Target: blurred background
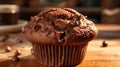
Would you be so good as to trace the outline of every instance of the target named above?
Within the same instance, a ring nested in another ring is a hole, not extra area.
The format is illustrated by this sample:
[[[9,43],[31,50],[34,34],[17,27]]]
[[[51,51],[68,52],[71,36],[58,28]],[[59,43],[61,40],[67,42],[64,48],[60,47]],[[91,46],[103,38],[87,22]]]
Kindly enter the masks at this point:
[[[36,15],[38,12],[48,8],[55,7],[69,7],[75,9],[80,12],[87,16],[88,18],[89,19],[95,22],[96,23],[109,23],[120,24],[120,0],[0,0],[0,4],[15,4],[19,6],[20,6],[20,19],[26,20],[30,20],[30,17]]]
[[[17,18],[19,21],[16,22],[16,24],[6,25],[2,25],[0,24],[0,67],[38,67],[36,63],[33,59],[35,58],[31,55],[31,47],[32,49],[31,43],[24,38],[23,33],[21,33],[22,27],[27,24],[31,17],[31,16],[35,16],[37,14],[41,11],[49,8],[56,7],[68,8],[72,8],[85,15],[89,19],[93,21],[96,25],[99,31],[98,35],[95,40],[91,41],[88,46],[88,49],[87,54],[83,63],[76,67],[120,67],[120,26],[120,0],[0,0],[0,6],[5,4],[11,4],[18,5],[20,8],[20,12],[18,9],[18,13],[16,12],[14,17],[14,13],[10,13],[4,13],[4,10],[1,9],[1,6],[0,9],[0,23],[5,23],[7,22],[5,21],[11,22],[8,20],[14,20]],[[11,52],[14,56],[14,51],[17,51],[15,50],[20,50],[21,52],[20,58],[20,62],[16,63],[13,63],[9,60],[5,60],[8,59],[12,59],[12,57]],[[11,46],[12,51],[8,52],[4,52],[7,50],[9,51],[8,48],[8,47],[10,48]],[[11,15],[12,14],[13,18],[12,19]],[[6,12],[6,8],[5,11],[5,12]],[[3,21],[2,19],[3,16]],[[2,14],[2,10],[3,12]],[[17,13],[17,17],[16,15]],[[43,67],[42,65],[41,67]],[[19,13],[21,14],[18,14]]]

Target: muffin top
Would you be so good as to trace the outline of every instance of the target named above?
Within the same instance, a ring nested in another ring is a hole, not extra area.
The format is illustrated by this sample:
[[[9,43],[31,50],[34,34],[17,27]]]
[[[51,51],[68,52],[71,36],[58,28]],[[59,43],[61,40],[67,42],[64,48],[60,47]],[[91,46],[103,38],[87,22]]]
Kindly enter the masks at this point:
[[[95,38],[98,32],[97,28],[95,27],[93,22],[87,19],[86,18],[85,16],[80,13],[79,14],[76,10],[69,8],[51,8],[46,10],[45,10],[41,12],[37,15],[33,17],[31,17],[31,19],[28,24],[24,27],[22,31],[23,31],[24,34],[26,39],[33,43],[36,43],[42,45],[78,45],[87,43],[91,40]]]

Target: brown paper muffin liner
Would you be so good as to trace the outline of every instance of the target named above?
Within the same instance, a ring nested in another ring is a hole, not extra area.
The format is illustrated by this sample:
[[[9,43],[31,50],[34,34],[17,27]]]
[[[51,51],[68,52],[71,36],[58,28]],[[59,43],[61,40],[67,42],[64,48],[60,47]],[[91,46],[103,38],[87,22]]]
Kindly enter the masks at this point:
[[[54,67],[62,67],[75,66],[81,63],[85,55],[86,50],[87,46],[87,44],[83,44],[71,46],[66,46],[58,45],[60,46],[52,45],[45,45],[33,44],[33,49],[34,55],[37,61],[41,64]]]

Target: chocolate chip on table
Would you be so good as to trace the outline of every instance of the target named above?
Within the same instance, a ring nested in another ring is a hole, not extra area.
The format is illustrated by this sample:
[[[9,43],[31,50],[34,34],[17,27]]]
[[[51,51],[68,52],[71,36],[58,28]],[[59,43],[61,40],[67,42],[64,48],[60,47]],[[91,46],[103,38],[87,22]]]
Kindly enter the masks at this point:
[[[107,41],[103,41],[101,48],[102,47],[107,47],[109,45],[105,42]]]
[[[15,54],[13,55],[17,56],[21,55],[20,50],[16,50]]]
[[[21,39],[17,39],[16,42],[19,43],[23,43],[23,40]]]
[[[34,28],[35,31],[37,31],[42,27],[40,25],[36,25]]]
[[[7,46],[5,50],[5,52],[10,52],[11,51],[11,47]]]
[[[4,42],[10,37],[8,35],[4,35],[0,37],[0,42]]]
[[[18,40],[18,43],[23,43],[23,40]]]
[[[12,59],[12,61],[17,62],[20,60],[18,56],[13,56]]]
[[[12,61],[17,62],[20,60],[18,56],[21,55],[19,50],[15,50],[17,51],[15,52],[13,58],[12,56]]]

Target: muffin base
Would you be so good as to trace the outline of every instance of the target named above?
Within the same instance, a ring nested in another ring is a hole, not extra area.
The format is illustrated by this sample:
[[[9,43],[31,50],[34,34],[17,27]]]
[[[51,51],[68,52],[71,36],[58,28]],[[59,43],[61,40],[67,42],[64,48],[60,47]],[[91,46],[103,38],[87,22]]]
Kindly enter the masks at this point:
[[[58,45],[60,46],[52,45],[47,45],[33,44],[33,49],[34,55],[37,61],[41,64],[54,67],[68,67],[75,66],[81,63],[85,55],[86,50],[87,48],[87,44],[83,44],[71,46],[66,46]]]

